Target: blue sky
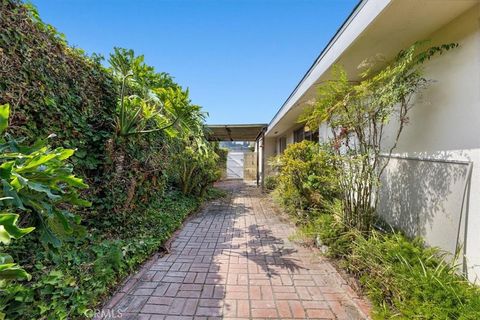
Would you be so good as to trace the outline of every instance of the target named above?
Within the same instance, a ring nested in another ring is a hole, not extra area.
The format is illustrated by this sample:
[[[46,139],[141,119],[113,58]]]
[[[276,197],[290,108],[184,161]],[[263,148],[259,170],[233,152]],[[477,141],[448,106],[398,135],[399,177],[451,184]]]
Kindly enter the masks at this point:
[[[43,20],[65,34],[70,44],[81,48],[90,53],[96,52],[108,56],[114,46],[134,49],[136,53],[145,55],[146,62],[154,66],[156,70],[168,72],[184,87],[189,87],[193,103],[201,105],[210,114],[207,122],[211,124],[228,123],[268,123],[356,4],[356,0],[149,0],[30,0],[38,9]]]

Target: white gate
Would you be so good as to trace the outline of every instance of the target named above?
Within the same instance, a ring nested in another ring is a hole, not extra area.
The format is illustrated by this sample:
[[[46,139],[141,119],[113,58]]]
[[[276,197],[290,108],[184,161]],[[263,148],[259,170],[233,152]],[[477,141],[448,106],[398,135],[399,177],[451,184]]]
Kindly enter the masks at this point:
[[[230,151],[228,152],[227,161],[227,179],[243,179],[244,177],[244,153],[240,151],[241,152],[234,151]]]

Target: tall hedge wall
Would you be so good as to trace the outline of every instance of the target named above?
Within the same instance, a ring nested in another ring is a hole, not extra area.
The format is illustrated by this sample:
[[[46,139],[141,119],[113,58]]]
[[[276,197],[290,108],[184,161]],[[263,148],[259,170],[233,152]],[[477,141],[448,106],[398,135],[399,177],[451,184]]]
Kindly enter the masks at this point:
[[[82,197],[93,203],[92,207],[75,211],[82,219],[85,235],[64,239],[62,247],[53,249],[43,244],[36,231],[8,245],[8,252],[32,277],[31,281],[13,282],[0,289],[0,318],[20,320],[27,319],[83,319],[93,317],[101,302],[119,281],[159,248],[188,214],[198,206],[200,198],[190,195],[184,195],[167,185],[168,177],[173,175],[168,168],[171,145],[180,142],[159,131],[139,136],[120,137],[115,134],[115,119],[118,90],[110,71],[102,66],[100,57],[88,57],[81,50],[70,47],[61,35],[52,27],[42,22],[35,9],[18,0],[0,0],[0,104],[9,103],[11,110],[9,132],[14,138],[25,137],[25,145],[54,134],[49,140],[50,145],[77,149],[73,158],[75,173],[91,186]],[[156,79],[159,88],[180,88],[167,73],[160,73]]]
[[[102,164],[105,160],[105,143],[113,134],[113,120],[116,98],[116,91],[111,78],[101,65],[99,59],[87,57],[81,50],[71,48],[54,28],[41,22],[34,10],[29,10],[17,0],[0,0],[0,103],[10,103],[13,112],[9,129],[17,136],[22,136],[32,140],[54,134],[58,136],[50,143],[78,149],[74,157],[76,167],[88,180],[94,176],[97,171],[102,169]]]

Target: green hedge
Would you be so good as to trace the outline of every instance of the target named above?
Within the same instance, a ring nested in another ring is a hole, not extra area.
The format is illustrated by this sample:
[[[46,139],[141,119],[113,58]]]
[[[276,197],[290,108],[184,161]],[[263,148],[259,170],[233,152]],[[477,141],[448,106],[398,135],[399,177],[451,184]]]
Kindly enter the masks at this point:
[[[335,168],[333,164],[334,159],[326,147],[317,143],[307,140],[298,143],[290,144],[283,153],[275,158],[272,163],[278,172],[274,182],[275,188],[274,194],[279,203],[299,222],[304,222],[309,220],[318,212],[323,212],[328,211],[333,200],[339,193],[338,179]]]
[[[31,141],[53,134],[57,136],[51,139],[52,144],[77,149],[74,157],[77,173],[84,173],[90,180],[102,170],[105,159],[105,143],[112,136],[113,117],[117,98],[116,91],[110,76],[101,65],[97,57],[88,57],[80,50],[69,47],[63,38],[54,28],[43,23],[35,12],[24,6],[18,0],[1,0],[0,13],[0,46],[2,50],[0,54],[0,104],[9,103],[12,108],[10,132],[26,138]]]

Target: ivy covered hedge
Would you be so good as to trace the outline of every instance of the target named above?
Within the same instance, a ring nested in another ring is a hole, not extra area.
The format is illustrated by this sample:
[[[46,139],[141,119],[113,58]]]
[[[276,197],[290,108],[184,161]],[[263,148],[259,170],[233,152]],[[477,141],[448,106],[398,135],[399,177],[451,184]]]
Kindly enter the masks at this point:
[[[106,72],[98,57],[87,57],[81,50],[69,47],[63,37],[54,28],[43,23],[34,9],[21,5],[17,0],[1,0],[0,18],[0,104],[9,103],[12,109],[12,117],[9,131],[17,136],[26,137],[31,142],[54,133],[57,137],[52,140],[52,144],[77,149],[73,158],[77,172],[85,172],[88,178],[102,172],[105,160],[105,143],[113,134],[113,119],[117,96],[112,77]]]
[[[211,191],[211,184],[220,177],[225,155],[218,146],[207,141],[204,126],[205,115],[198,106],[192,104],[187,91],[177,84],[169,74],[156,71],[132,50],[115,48],[107,61],[97,55],[87,56],[82,50],[70,47],[63,36],[53,27],[42,22],[35,8],[18,0],[0,0],[0,161],[0,319],[81,319],[93,317],[93,312],[119,281],[159,248],[188,214],[192,213],[203,200],[219,194]],[[181,166],[172,161],[176,159],[190,159]]]

